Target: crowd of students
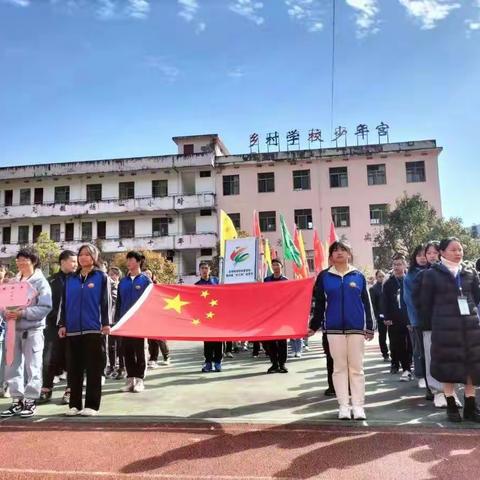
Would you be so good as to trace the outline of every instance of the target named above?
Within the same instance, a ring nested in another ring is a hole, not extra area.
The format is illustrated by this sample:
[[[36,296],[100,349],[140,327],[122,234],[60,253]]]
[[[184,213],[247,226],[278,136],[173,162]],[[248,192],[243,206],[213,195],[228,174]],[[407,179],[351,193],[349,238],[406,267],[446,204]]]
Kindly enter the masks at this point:
[[[390,373],[406,383],[416,379],[428,400],[433,400],[435,407],[447,409],[447,419],[457,422],[462,420],[459,408],[463,407],[463,419],[480,423],[480,413],[475,401],[475,386],[480,384],[480,327],[477,307],[480,302],[479,278],[474,267],[464,262],[462,245],[456,238],[450,238],[418,247],[412,253],[408,267],[405,257],[399,254],[393,257],[391,273],[377,271],[374,284],[370,287],[363,273],[352,266],[351,246],[338,240],[329,249],[329,267],[318,275],[314,289],[308,337],[320,330],[327,360],[328,386],[325,395],[336,396],[339,405],[338,419],[366,420],[364,361],[365,342],[372,340],[378,328],[381,354],[385,362],[390,362]],[[157,368],[160,351],[166,366],[171,361],[167,341],[149,340],[146,354],[146,339],[110,337],[110,329],[138,300],[155,279],[151,271],[145,268],[145,258],[139,251],[126,253],[127,272],[125,277],[117,267],[106,269],[95,246],[86,243],[77,252],[63,251],[59,257],[60,270],[47,280],[41,271],[37,253],[31,249],[23,249],[15,256],[18,272],[15,278],[6,278],[6,268],[0,265],[0,282],[28,281],[35,292],[28,306],[23,308],[8,308],[0,314],[0,395],[12,397],[12,406],[0,413],[2,417],[29,417],[35,414],[37,405],[51,400],[55,379],[66,370],[66,387],[61,401],[69,406],[66,416],[94,416],[100,410],[102,386],[106,377],[126,381],[120,390],[126,393],[141,393],[145,388],[144,380],[147,368]],[[204,342],[204,361],[201,372],[222,372],[222,358],[247,345],[236,342]],[[289,373],[286,366],[288,345],[286,339],[253,344],[253,356],[258,357],[263,348],[271,363],[266,373]],[[5,366],[5,324],[14,322],[16,331],[12,365]],[[218,285],[218,279],[211,275],[210,264],[201,261],[199,285]],[[272,261],[273,273],[263,281],[286,281],[281,260]],[[298,357],[309,346],[307,338],[290,340],[293,357]],[[456,395],[455,384],[464,384],[464,404]]]

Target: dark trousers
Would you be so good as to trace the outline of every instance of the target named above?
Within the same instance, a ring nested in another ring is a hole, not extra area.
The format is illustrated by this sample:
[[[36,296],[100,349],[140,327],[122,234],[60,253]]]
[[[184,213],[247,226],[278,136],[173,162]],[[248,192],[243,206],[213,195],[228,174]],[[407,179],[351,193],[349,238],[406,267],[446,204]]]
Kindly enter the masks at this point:
[[[43,388],[53,389],[53,385],[54,377],[62,372],[66,369],[65,360],[66,353],[65,350],[66,340],[58,337],[58,328],[50,329],[46,328],[44,332],[43,368]]]
[[[115,368],[118,358],[118,364],[119,368],[123,370],[125,368],[124,355],[124,349],[122,340],[122,337],[114,336],[108,336],[108,351],[109,365],[111,368]]]
[[[67,337],[67,368],[69,384],[71,390],[69,407],[72,408],[82,409],[82,400],[84,373],[86,373],[87,384],[86,389],[85,408],[90,408],[98,411],[100,407],[101,395],[101,385],[104,363],[103,336],[99,334],[92,333]]]
[[[333,391],[335,390],[333,382],[333,374],[334,366],[333,357],[331,356],[328,339],[327,334],[323,333],[322,336],[322,345],[326,358],[327,368],[327,372],[328,388]]]
[[[387,344],[387,339],[388,327],[384,324],[383,320],[379,320],[378,323],[379,342],[380,348],[382,355],[385,359],[389,354],[389,350]]]
[[[144,338],[136,338],[124,337],[123,340],[124,346],[125,362],[127,377],[132,378],[138,378],[143,379],[145,375],[146,366],[145,347]]]
[[[225,353],[231,353],[233,350],[233,342],[225,342],[224,349]]]
[[[412,357],[412,346],[410,334],[406,325],[398,324],[389,325],[388,331],[390,344],[391,360],[391,365],[397,368],[401,367],[403,371],[411,371]]]
[[[149,357],[149,361],[158,361],[160,350],[162,353],[163,359],[166,360],[169,358],[169,348],[167,342],[163,340],[154,340],[148,339]]]
[[[254,356],[258,356],[260,351],[260,342],[256,341],[257,342],[253,342],[253,348],[252,355]]]
[[[212,362],[217,363],[221,363],[223,355],[223,342],[204,342],[204,350],[205,362],[210,363]]]
[[[286,363],[287,357],[287,339],[281,340],[276,340],[265,342],[263,343],[267,345],[267,351],[271,362],[273,366],[282,366]]]

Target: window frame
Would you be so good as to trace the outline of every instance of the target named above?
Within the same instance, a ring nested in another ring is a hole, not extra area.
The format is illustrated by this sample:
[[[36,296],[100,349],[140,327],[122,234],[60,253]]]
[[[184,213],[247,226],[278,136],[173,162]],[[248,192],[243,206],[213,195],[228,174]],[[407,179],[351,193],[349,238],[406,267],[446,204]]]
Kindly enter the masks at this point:
[[[405,163],[406,175],[406,183],[422,183],[426,182],[426,166],[424,160],[418,160]],[[419,173],[418,168],[421,164],[421,173],[424,175],[419,179],[415,179],[419,177]],[[409,167],[414,169],[414,172],[410,171],[409,173]]]
[[[386,185],[387,183],[386,168],[386,164],[373,164],[371,165],[367,165],[367,183],[369,186],[382,185]],[[378,170],[373,172],[369,171],[374,167],[383,167],[383,173],[379,175],[379,171]],[[382,176],[383,174],[383,181],[377,181],[378,178]]]
[[[294,222],[299,230],[313,230],[313,214],[312,209],[294,209]],[[311,213],[305,213],[309,211]],[[310,217],[310,221],[308,220]]]
[[[348,188],[349,184],[348,179],[348,167],[344,166],[339,167],[329,167],[329,182],[330,188]],[[334,185],[335,182],[331,180],[336,177],[338,178],[338,185]],[[344,185],[342,184],[342,180],[346,180]],[[333,171],[337,170],[337,172]]]
[[[309,169],[306,169],[302,170],[292,170],[293,190],[296,191],[311,190],[311,170]],[[307,182],[308,186],[304,186],[304,180],[307,179]],[[300,185],[299,187],[295,185],[296,181],[299,181]],[[301,175],[302,173],[307,174],[305,175]]]
[[[265,211],[261,212],[258,212],[259,218],[259,223],[260,231],[263,232],[274,232],[277,230],[276,225],[276,211]],[[275,228],[262,228],[263,225],[263,227],[271,225],[270,223],[265,224],[265,222],[268,222],[268,219],[272,219],[273,217],[273,227]]]
[[[258,193],[275,193],[275,172],[257,172],[257,189]]]
[[[231,174],[227,175],[223,175],[222,180],[223,196],[229,196],[240,195],[240,178],[239,174]],[[226,188],[227,186],[229,191],[227,194]]]
[[[335,207],[331,207],[331,215],[335,228],[350,228],[351,226],[350,207],[348,206],[333,206]],[[343,214],[347,216],[346,218],[347,222],[346,226],[341,224],[342,219],[338,217]],[[337,209],[344,209],[344,211],[342,212],[338,212]]]

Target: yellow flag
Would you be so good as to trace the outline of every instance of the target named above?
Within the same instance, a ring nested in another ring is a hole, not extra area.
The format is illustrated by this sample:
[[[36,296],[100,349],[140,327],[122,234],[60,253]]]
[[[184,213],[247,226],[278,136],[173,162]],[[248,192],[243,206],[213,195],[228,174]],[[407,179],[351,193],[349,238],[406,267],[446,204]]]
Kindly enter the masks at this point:
[[[305,249],[303,237],[301,231],[301,230],[298,231],[299,243],[299,248],[302,260],[304,271],[304,272],[307,276],[309,272],[308,269],[308,262],[307,262]]]
[[[219,229],[220,233],[220,257],[224,257],[225,249],[225,240],[236,239],[238,235],[232,220],[223,210],[220,210],[220,225]]]
[[[264,252],[264,256],[265,262],[267,266],[267,275],[271,275],[273,273],[271,256],[271,252],[269,243],[268,239],[265,239]]]

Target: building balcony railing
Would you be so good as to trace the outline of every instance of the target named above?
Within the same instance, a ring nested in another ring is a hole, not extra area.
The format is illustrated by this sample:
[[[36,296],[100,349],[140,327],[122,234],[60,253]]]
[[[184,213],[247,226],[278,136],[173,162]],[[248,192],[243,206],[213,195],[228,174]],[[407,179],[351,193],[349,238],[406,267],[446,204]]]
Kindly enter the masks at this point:
[[[62,250],[68,249],[76,252],[83,243],[94,243],[102,252],[109,253],[126,252],[132,250],[180,250],[210,248],[215,248],[217,243],[217,233],[205,232],[207,233],[184,234],[180,234],[164,236],[141,236],[129,238],[83,239],[76,239],[72,241],[63,241],[57,242]],[[15,256],[23,244],[13,244],[0,244],[0,258],[7,258]]]
[[[187,195],[175,195],[160,197],[141,197],[126,199],[110,198],[89,202],[85,200],[71,201],[64,203],[46,203],[30,205],[21,205],[3,206],[0,209],[2,221],[13,219],[87,215],[103,215],[144,212],[188,210],[212,208],[215,206],[215,193],[200,193]]]

